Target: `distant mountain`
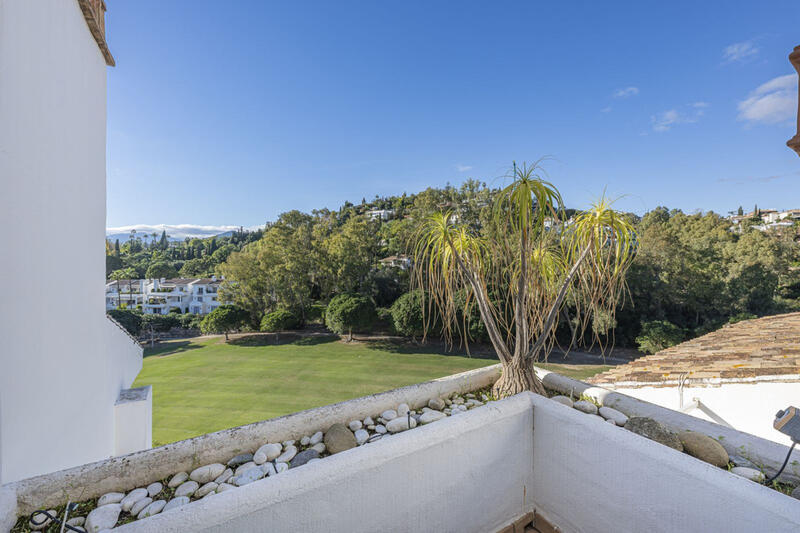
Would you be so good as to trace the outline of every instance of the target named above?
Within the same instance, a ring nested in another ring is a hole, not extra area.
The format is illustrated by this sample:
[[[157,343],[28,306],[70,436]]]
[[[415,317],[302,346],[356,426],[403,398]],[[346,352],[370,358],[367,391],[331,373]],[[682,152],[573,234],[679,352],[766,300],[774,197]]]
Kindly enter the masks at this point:
[[[187,238],[197,238],[204,239],[214,237],[230,237],[234,232],[239,231],[241,226],[226,225],[222,226],[214,226],[183,224],[179,225],[142,225],[114,227],[106,229],[106,238],[113,240],[119,239],[121,243],[127,242],[130,238],[130,234],[131,230],[136,230],[136,236],[150,235],[153,233],[157,233],[157,239],[161,237],[162,231],[166,231],[169,241],[182,241]],[[262,226],[256,226],[252,227],[242,227],[246,231],[252,231],[264,228]]]

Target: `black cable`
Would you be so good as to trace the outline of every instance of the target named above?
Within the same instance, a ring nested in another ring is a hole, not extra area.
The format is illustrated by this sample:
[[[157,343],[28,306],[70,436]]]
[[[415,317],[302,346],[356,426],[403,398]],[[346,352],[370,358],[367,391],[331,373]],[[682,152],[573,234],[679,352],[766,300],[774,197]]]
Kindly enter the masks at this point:
[[[793,442],[781,467],[775,475],[764,481],[765,486],[766,485],[772,482],[779,477],[787,465],[792,452],[797,442],[793,441]]]

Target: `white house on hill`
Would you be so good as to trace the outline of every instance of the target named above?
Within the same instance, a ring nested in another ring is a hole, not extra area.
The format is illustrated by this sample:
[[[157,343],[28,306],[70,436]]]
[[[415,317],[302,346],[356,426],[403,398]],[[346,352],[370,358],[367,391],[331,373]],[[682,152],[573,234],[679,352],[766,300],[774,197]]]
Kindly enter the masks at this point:
[[[0,303],[0,332],[4,343],[0,355],[0,484],[151,447],[151,396],[149,388],[129,390],[142,365],[142,351],[139,345],[105,315],[103,284],[105,269],[103,243],[106,221],[106,68],[114,63],[105,41],[103,0],[1,0],[0,5],[0,177],[3,191],[0,195],[0,226],[20,229],[6,234],[3,248],[9,252],[0,263],[0,276],[7,281]],[[69,228],[70,239],[52,239],[53,228]]]
[[[174,309],[178,309],[183,313],[207,314],[217,308],[221,303],[218,298],[218,292],[221,281],[212,276],[211,278],[195,278],[153,279],[110,281],[106,283],[106,310],[112,310],[124,306],[128,308],[140,308],[144,314],[167,314]]]

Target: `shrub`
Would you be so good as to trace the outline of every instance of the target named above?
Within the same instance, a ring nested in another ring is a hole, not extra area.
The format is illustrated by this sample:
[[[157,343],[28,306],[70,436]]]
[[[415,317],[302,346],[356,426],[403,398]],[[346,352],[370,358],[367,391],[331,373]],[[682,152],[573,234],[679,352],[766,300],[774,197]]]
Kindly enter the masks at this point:
[[[387,308],[377,308],[373,321],[372,327],[373,331],[377,331],[389,334],[395,334],[394,322],[391,310]]]
[[[295,329],[299,328],[302,324],[300,318],[289,310],[283,309],[278,309],[278,310],[265,314],[261,321],[260,330],[264,332],[271,332]]]
[[[107,311],[107,314],[121,324],[129,333],[135,337],[138,337],[141,331],[142,325],[142,315],[139,313],[132,310],[124,309],[116,309]]]
[[[405,336],[414,337],[422,336],[424,331],[422,291],[417,290],[406,293],[397,299],[390,309],[393,320],[395,330],[400,334]]]
[[[142,327],[146,330],[152,329],[153,331],[160,332],[166,332],[174,327],[178,327],[180,323],[174,314],[161,315],[157,314],[144,314],[142,317]]]
[[[324,323],[324,315],[326,308],[325,304],[316,303],[311,305],[308,309],[306,314],[308,322],[319,323]]]
[[[244,322],[250,318],[247,312],[233,305],[221,305],[215,309],[204,318],[200,325],[201,331],[207,334],[220,333],[224,333],[227,342],[229,332],[241,328]]]
[[[325,314],[325,324],[332,331],[338,334],[342,334],[347,333],[349,337],[352,337],[352,330],[363,331],[369,328],[372,323],[375,312],[374,305],[371,300],[363,296],[359,295],[342,294],[333,298],[327,307]]]
[[[186,313],[176,317],[181,327],[185,329],[199,329],[203,318],[201,315],[189,313]]]
[[[684,338],[684,333],[682,329],[675,325],[667,321],[652,321],[642,323],[641,334],[635,339],[641,351],[648,354],[652,354],[680,343]]]
[[[754,319],[758,317],[754,314],[743,312],[729,317],[728,324],[734,324],[741,321]]]

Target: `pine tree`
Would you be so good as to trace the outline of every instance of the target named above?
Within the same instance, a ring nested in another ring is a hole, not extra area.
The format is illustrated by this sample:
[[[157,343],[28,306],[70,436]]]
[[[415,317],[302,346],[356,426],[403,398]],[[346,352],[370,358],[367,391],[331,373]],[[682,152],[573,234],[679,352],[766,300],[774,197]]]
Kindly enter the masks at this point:
[[[740,216],[744,215],[743,214],[743,207],[741,206],[739,206],[737,213]]]
[[[116,239],[114,245],[114,256],[118,258],[120,257],[120,244],[119,239]]]
[[[159,247],[165,251],[168,247],[168,242],[166,232],[167,231],[163,230],[162,233],[161,237],[159,241]]]

